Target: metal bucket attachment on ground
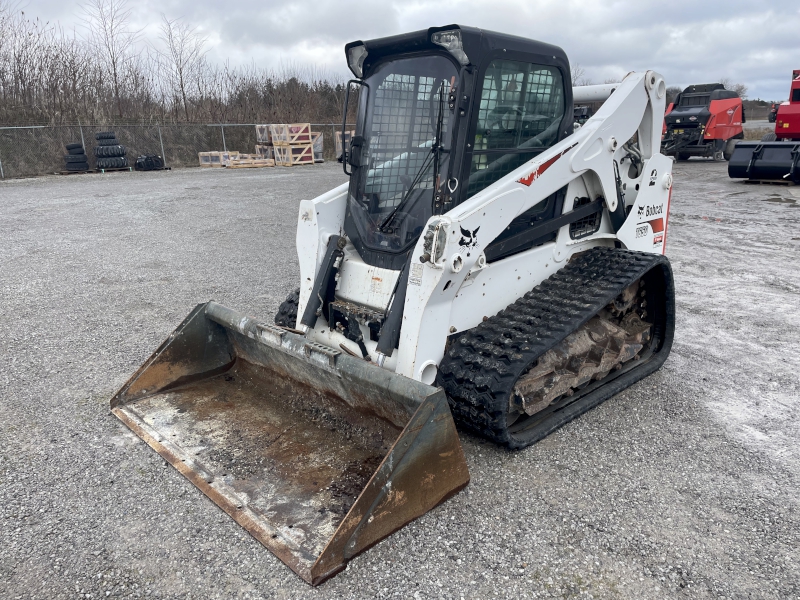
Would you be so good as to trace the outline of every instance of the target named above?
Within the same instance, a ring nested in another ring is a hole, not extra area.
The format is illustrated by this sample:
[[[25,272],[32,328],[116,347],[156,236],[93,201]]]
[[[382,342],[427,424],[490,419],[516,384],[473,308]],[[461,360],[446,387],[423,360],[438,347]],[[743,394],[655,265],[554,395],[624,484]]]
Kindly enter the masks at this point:
[[[271,325],[261,323],[214,303],[200,304],[110,401],[113,413],[300,576],[314,586],[343,568],[348,560],[462,489],[469,481],[468,470],[444,392],[393,373]]]
[[[789,182],[800,184],[800,142],[774,142],[740,141],[736,145],[728,164],[729,178],[744,178],[752,180],[769,180]]]

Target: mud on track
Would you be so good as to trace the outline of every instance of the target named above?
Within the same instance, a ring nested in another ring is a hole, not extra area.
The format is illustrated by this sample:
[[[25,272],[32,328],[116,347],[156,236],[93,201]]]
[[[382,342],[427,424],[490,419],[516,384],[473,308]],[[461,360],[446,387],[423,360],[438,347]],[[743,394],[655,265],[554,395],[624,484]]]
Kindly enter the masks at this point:
[[[728,180],[724,164],[695,159],[674,165],[675,185],[666,245],[676,276],[678,312],[675,348],[663,369],[524,452],[507,452],[462,433],[472,479],[468,489],[353,561],[347,570],[319,588],[312,590],[109,413],[108,399],[199,301],[213,300],[267,320],[298,278],[294,230],[298,204],[344,181],[339,164],[292,169],[202,170],[41,178],[0,182],[0,597],[48,598],[110,597],[213,598],[522,597],[667,598],[794,598],[800,595],[800,425],[799,421],[800,193],[797,187],[751,186]]]

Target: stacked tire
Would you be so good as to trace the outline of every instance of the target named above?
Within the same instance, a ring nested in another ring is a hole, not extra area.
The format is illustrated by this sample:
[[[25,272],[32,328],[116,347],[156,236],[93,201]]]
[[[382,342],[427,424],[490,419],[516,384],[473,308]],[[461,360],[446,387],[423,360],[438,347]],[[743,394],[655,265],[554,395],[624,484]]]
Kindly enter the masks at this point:
[[[88,160],[82,143],[70,143],[65,146],[68,154],[64,156],[65,164],[65,171],[80,172],[89,170]]]
[[[99,132],[94,135],[98,143],[94,149],[98,169],[128,168],[128,163],[126,156],[127,150],[125,146],[121,145],[115,136],[115,132]]]

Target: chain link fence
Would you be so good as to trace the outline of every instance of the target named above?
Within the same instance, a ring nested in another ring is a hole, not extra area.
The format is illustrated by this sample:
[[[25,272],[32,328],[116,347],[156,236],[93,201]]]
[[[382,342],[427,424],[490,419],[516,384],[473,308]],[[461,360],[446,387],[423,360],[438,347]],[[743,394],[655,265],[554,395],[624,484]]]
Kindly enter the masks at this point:
[[[0,127],[0,178],[15,178],[58,173],[64,170],[65,145],[71,143],[82,143],[89,158],[89,168],[96,168],[94,149],[96,145],[95,134],[102,131],[113,131],[122,145],[126,146],[128,162],[132,167],[137,157],[146,153],[164,156],[166,166],[174,168],[195,167],[199,165],[197,153],[207,151],[238,151],[244,153],[254,153],[256,142],[255,124],[251,124],[101,125],[85,125]],[[318,124],[312,124],[312,130],[323,133],[324,154],[325,160],[335,160],[334,132],[341,130],[341,124]]]

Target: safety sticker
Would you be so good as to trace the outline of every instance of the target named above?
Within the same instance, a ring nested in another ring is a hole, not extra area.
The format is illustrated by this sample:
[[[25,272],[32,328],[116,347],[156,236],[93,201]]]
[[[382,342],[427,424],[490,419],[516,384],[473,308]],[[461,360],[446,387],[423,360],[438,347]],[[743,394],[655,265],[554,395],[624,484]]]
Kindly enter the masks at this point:
[[[410,286],[411,285],[420,286],[423,272],[423,264],[419,263],[415,263],[411,265],[411,269],[408,282]]]

